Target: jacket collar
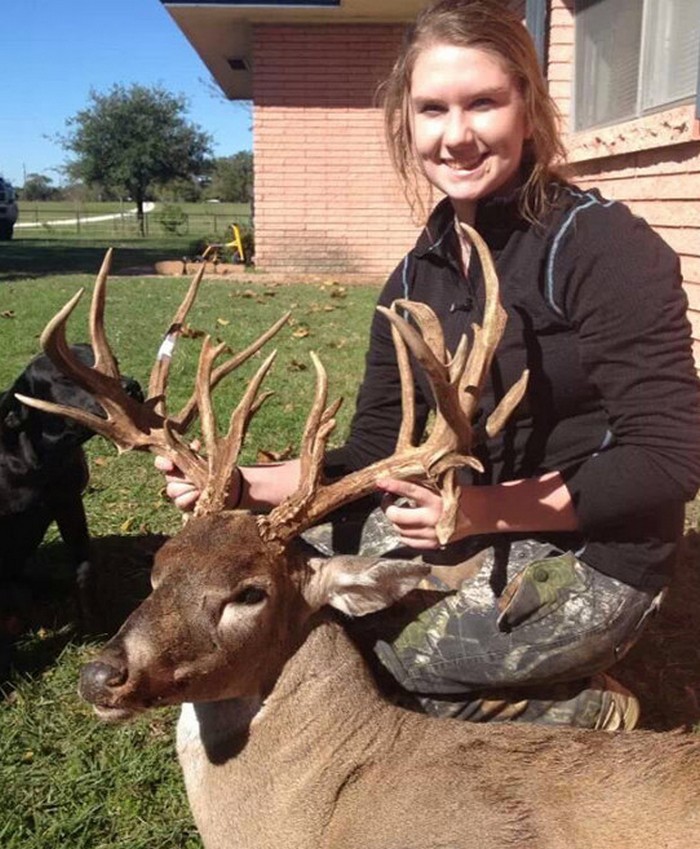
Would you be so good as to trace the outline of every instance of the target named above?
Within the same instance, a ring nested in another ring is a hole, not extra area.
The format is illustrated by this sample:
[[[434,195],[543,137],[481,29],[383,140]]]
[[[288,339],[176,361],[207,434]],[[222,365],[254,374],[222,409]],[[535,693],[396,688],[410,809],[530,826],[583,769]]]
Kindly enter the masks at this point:
[[[501,249],[514,229],[521,229],[527,226],[519,211],[520,188],[508,195],[485,199],[478,204],[475,227],[491,249],[497,251]],[[419,237],[413,252],[418,259],[429,255],[448,261],[454,257],[457,246],[454,225],[454,210],[448,198],[444,198],[433,210],[425,227]]]

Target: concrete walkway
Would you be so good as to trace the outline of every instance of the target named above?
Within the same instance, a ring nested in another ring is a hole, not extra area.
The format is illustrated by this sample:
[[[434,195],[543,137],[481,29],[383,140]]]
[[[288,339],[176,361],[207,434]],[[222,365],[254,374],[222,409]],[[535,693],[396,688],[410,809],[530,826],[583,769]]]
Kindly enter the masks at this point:
[[[19,222],[15,224],[15,229],[22,228],[39,228],[47,225],[51,226],[72,225],[101,222],[117,219],[123,216],[135,216],[137,211],[135,207],[124,212],[120,212],[111,214],[94,216],[88,216],[70,219],[60,219],[38,222]],[[144,213],[150,213],[155,207],[155,202],[146,202],[144,205]]]

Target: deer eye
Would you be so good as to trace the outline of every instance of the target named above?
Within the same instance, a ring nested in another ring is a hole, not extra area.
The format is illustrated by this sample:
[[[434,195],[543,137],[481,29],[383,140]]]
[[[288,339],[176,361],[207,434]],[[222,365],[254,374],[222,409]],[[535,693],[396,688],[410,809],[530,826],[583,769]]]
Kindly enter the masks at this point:
[[[237,594],[233,600],[235,604],[251,605],[255,605],[260,603],[266,599],[268,595],[264,588],[256,586],[248,586],[241,590],[241,592]]]

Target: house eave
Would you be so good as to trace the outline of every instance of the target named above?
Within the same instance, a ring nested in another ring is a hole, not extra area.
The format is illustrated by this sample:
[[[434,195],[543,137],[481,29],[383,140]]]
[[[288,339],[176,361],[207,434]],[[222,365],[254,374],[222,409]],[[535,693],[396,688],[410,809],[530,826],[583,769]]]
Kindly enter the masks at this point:
[[[367,25],[407,23],[414,19],[418,11],[427,4],[427,0],[342,0],[338,5],[326,6],[302,2],[292,5],[287,3],[223,2],[216,0],[195,3],[172,0],[161,0],[163,5],[199,56],[228,99],[235,100],[252,98],[253,59],[252,54],[252,31],[255,24],[291,24],[308,25],[341,24]]]

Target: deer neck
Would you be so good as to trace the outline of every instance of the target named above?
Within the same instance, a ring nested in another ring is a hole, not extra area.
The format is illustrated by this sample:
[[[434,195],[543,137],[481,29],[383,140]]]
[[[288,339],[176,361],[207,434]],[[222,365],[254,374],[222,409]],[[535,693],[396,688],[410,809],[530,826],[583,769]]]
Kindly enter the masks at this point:
[[[254,845],[260,849],[305,849],[320,843],[320,830],[332,815],[340,788],[365,764],[380,760],[396,732],[397,718],[404,714],[382,700],[360,654],[339,624],[324,618],[314,627],[296,653],[286,663],[278,681],[264,702],[242,699],[184,706],[178,729],[178,752],[192,811],[206,849],[227,849],[234,845]]]
[[[287,746],[287,730],[293,722],[296,728],[294,736],[298,741],[300,719],[310,736],[327,734],[332,725],[342,723],[346,732],[353,717],[357,718],[358,731],[364,726],[368,716],[374,716],[388,706],[381,697],[361,655],[340,624],[329,616],[322,616],[315,622],[306,638],[285,665],[274,686],[265,699],[250,698],[184,705],[178,729],[178,747],[183,748],[194,742],[203,746],[211,763],[222,763],[239,754],[253,737],[277,738],[276,746]]]

